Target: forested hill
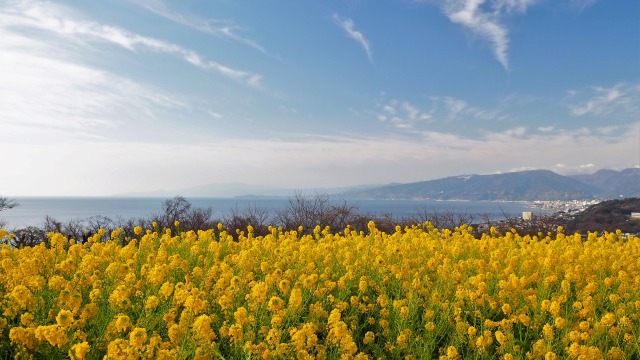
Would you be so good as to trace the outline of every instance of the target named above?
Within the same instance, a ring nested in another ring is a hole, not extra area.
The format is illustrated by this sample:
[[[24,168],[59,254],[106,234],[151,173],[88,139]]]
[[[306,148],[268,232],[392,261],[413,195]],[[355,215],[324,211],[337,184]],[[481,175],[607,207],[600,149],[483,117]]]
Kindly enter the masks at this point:
[[[568,232],[576,232],[585,233],[588,231],[614,231],[618,229],[626,233],[640,233],[640,218],[631,218],[631,213],[640,213],[640,197],[620,200],[612,200],[606,201],[593,205],[576,215],[566,226]]]

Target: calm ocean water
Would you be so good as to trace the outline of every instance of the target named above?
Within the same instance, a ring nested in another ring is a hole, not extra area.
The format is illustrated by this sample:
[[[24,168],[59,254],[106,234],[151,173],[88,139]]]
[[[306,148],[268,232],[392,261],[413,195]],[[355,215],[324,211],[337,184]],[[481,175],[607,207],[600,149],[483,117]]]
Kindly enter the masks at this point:
[[[21,197],[14,199],[19,203],[18,207],[0,212],[0,218],[8,223],[7,228],[14,229],[30,226],[40,226],[47,215],[63,222],[74,219],[84,219],[98,215],[109,217],[113,220],[145,217],[161,210],[161,204],[166,198],[128,198],[106,197]],[[493,220],[503,219],[505,213],[511,217],[519,217],[523,211],[531,211],[540,214],[540,210],[531,210],[526,203],[508,202],[484,202],[438,201],[384,200],[353,200],[346,203],[357,206],[357,210],[361,213],[380,215],[389,213],[398,218],[413,217],[421,213],[449,212],[472,215],[479,220],[479,214],[489,214]],[[282,208],[288,199],[260,198],[187,198],[196,207],[213,207],[215,218],[222,218],[234,209],[243,210],[249,206],[274,210]]]

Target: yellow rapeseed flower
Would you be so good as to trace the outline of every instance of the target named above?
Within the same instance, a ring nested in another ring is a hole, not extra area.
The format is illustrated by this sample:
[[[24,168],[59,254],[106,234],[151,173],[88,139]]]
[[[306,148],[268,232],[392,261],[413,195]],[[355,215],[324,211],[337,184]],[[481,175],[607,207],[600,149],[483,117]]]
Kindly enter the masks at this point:
[[[89,352],[91,348],[91,346],[87,343],[89,342],[83,341],[85,342],[78,343],[73,345],[70,349],[68,353],[69,358],[73,360],[84,360]]]
[[[154,309],[158,306],[160,301],[158,297],[154,295],[148,297],[145,303],[145,308],[148,309]]]
[[[66,327],[70,325],[74,321],[72,312],[64,309],[63,309],[61,310],[60,310],[56,317],[56,321],[58,325],[62,327]]]
[[[511,313],[512,309],[510,305],[511,304],[506,303],[504,304],[503,304],[501,308],[504,314],[509,315]]]
[[[147,332],[145,328],[141,328],[137,327],[130,333],[129,337],[129,341],[131,346],[137,349],[141,349],[146,341],[147,341]]]
[[[291,292],[291,294],[289,298],[289,307],[294,308],[298,308],[301,306],[302,302],[302,293],[301,289],[297,288],[294,288]]]
[[[128,330],[131,326],[131,322],[130,318],[126,315],[122,314],[116,316],[115,321],[115,331],[120,332]]]
[[[202,358],[244,353],[257,358],[419,358],[422,351],[445,359],[466,357],[547,358],[555,357],[624,359],[637,357],[637,324],[640,319],[640,238],[608,232],[589,234],[586,242],[578,235],[553,234],[521,235],[514,231],[476,236],[469,226],[439,230],[429,223],[395,228],[365,223],[336,234],[324,226],[291,232],[271,226],[266,237],[248,229],[236,238],[222,228],[176,233],[140,227],[136,238],[125,240],[117,230],[109,240],[104,229],[91,236],[88,244],[74,245],[61,234],[49,233],[50,244],[16,249],[0,244],[0,320],[0,349],[10,348],[18,358],[43,357],[54,348],[75,359],[103,353],[109,358]]]

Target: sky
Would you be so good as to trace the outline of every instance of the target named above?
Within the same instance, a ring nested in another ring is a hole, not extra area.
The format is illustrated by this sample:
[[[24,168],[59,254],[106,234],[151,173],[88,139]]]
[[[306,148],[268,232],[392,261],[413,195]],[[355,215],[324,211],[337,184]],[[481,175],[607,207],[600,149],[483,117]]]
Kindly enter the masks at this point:
[[[640,3],[634,0],[330,0],[326,1],[138,0],[81,1],[0,0],[0,194],[7,196],[97,196],[192,187],[215,183],[239,183],[298,189],[413,182],[467,174],[489,174],[546,168],[562,174],[591,173],[603,168],[617,170],[640,166]]]

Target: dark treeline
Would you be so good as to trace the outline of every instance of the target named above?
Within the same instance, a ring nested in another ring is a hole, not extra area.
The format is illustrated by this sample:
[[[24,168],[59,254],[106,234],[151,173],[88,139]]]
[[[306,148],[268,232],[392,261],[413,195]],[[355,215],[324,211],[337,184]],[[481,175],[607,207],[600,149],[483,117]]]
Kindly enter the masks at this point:
[[[121,218],[113,219],[103,216],[95,216],[83,219],[75,219],[63,222],[47,216],[41,226],[32,226],[13,230],[13,238],[5,240],[15,247],[36,245],[48,241],[47,235],[50,231],[60,233],[79,242],[83,242],[101,229],[105,229],[108,236],[112,230],[121,229],[125,239],[135,237],[134,228],[139,225],[144,229],[170,229],[173,233],[180,231],[215,229],[236,237],[240,231],[246,231],[248,226],[252,225],[254,236],[267,235],[269,226],[281,227],[283,231],[303,229],[302,233],[311,233],[316,226],[327,227],[336,232],[340,232],[347,228],[358,231],[366,231],[368,222],[372,220],[376,223],[377,228],[388,233],[394,232],[397,225],[402,227],[423,224],[428,221],[438,229],[453,229],[463,224],[472,226],[478,237],[485,233],[492,227],[499,232],[504,233],[516,229],[520,235],[528,234],[542,236],[555,231],[557,224],[553,217],[539,216],[532,221],[523,221],[506,213],[503,220],[492,220],[490,214],[472,214],[464,212],[444,211],[436,211],[427,207],[416,211],[415,216],[398,218],[390,214],[379,215],[361,212],[356,205],[344,201],[338,202],[333,200],[326,194],[318,194],[311,196],[297,193],[287,199],[282,209],[272,210],[253,205],[233,208],[225,215],[220,218],[215,218],[213,208],[209,207],[205,208],[194,207],[186,198],[179,196],[163,201],[159,210],[145,217],[125,219]],[[19,205],[5,198],[1,198],[5,205],[0,211]]]

